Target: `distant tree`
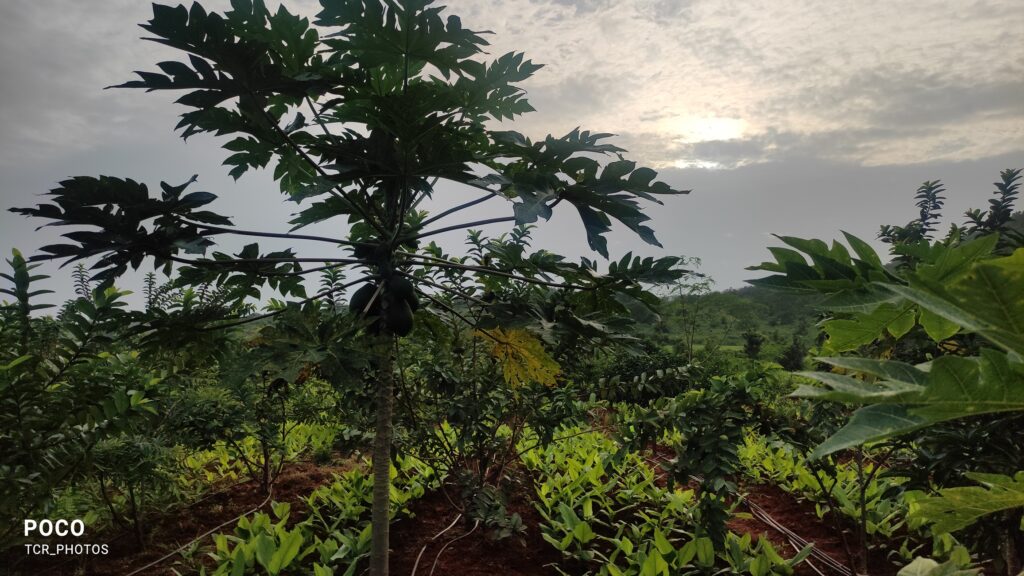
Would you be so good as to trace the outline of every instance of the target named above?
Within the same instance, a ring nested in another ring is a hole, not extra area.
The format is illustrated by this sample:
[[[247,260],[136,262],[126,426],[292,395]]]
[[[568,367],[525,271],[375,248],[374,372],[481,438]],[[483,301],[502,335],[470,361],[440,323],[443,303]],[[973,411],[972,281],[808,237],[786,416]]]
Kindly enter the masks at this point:
[[[799,335],[794,334],[791,343],[783,352],[777,361],[786,371],[797,371],[803,369],[805,360],[808,350]]]
[[[743,332],[744,346],[744,354],[751,360],[757,360],[761,352],[762,346],[765,341],[765,337],[755,331],[750,330]]]
[[[694,357],[694,343],[699,323],[705,316],[703,297],[709,295],[714,282],[710,277],[700,273],[692,272],[677,280],[669,289],[669,295],[674,297],[679,307],[679,314],[682,324],[683,338],[688,363],[693,363]],[[698,269],[702,261],[697,257],[688,257],[682,256],[679,263],[691,270]]]

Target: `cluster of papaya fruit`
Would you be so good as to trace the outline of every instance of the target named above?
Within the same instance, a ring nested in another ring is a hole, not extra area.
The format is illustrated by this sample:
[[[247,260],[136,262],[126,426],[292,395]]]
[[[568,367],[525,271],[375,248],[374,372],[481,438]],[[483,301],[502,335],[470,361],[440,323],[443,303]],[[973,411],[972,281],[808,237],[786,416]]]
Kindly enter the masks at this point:
[[[378,334],[384,324],[390,332],[402,337],[407,335],[412,331],[414,314],[418,309],[420,304],[413,285],[407,278],[393,277],[386,281],[382,287],[377,284],[367,284],[358,289],[350,299],[349,308],[352,313],[361,314],[365,311],[366,318],[373,320],[368,329],[371,333]],[[379,288],[382,293],[378,295]]]

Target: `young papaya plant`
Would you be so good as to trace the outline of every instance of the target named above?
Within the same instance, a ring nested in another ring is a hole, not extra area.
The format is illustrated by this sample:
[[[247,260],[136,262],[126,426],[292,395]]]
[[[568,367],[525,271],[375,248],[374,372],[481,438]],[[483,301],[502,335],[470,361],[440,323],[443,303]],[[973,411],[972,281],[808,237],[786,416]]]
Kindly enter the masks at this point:
[[[822,306],[834,316],[823,324],[828,337],[823,348],[832,355],[818,359],[833,370],[804,373],[820,385],[798,387],[795,396],[859,406],[844,426],[816,447],[809,456],[816,459],[848,448],[905,435],[951,421],[1018,414],[1024,411],[1024,249],[1014,232],[1012,211],[1020,170],[1004,170],[987,218],[977,211],[967,213],[972,226],[964,230],[954,226],[944,240],[931,240],[932,222],[941,204],[938,190],[929,182],[919,190],[922,213],[915,234],[894,233],[892,227],[882,227],[882,237],[893,244],[894,262],[886,265],[868,244],[846,233],[849,249],[843,244],[783,237],[789,248],[772,248],[775,260],[754,268],[775,273],[755,282],[785,289],[825,294]],[[980,483],[983,487],[944,488],[915,513],[938,521],[936,527],[952,530],[972,523],[981,517],[1008,511],[1001,524],[1000,571],[1016,575],[1024,564],[1024,543],[1019,528],[1023,500],[1015,480],[1005,475],[969,473],[965,479]],[[936,345],[924,362],[900,361],[898,343],[913,331],[924,332]]]
[[[68,178],[50,193],[54,203],[14,211],[58,224],[87,228],[65,234],[71,243],[46,246],[37,258],[73,261],[96,256],[95,279],[105,283],[150,259],[165,270],[177,265],[185,283],[231,285],[256,296],[263,285],[304,301],[319,300],[358,284],[353,310],[365,318],[367,341],[374,352],[378,397],[373,462],[375,477],[372,575],[387,575],[389,464],[392,430],[394,340],[412,330],[420,301],[434,291],[448,289],[417,282],[407,276],[424,267],[470,271],[482,282],[494,276],[574,290],[616,292],[651,303],[640,282],[668,282],[678,277],[677,258],[627,258],[605,274],[590,260],[574,264],[546,252],[528,257],[506,254],[483,266],[432,256],[422,242],[442,233],[495,224],[528,224],[550,218],[556,206],[574,207],[582,219],[590,248],[608,258],[607,235],[615,219],[650,244],[659,245],[639,203],[683,192],[655,179],[656,173],[620,156],[625,150],[604,142],[610,135],[580,130],[535,141],[517,132],[496,130],[490,122],[510,120],[532,110],[518,85],[541,67],[515,52],[484,60],[485,33],[473,31],[429,0],[323,0],[314,23],[283,8],[271,13],[261,0],[233,0],[227,13],[209,12],[196,2],[190,8],[154,4],[152,20],[142,25],[152,40],[180,51],[183,58],[158,63],[159,72],[145,72],[120,87],[187,92],[177,101],[188,108],[178,125],[184,138],[202,132],[231,137],[223,144],[232,176],[272,165],[282,193],[301,208],[289,222],[292,232],[235,229],[229,218],[204,208],[216,198],[210,192],[187,192],[195,177],[178,186],[161,183],[161,193],[154,197],[144,183],[110,176]],[[265,253],[254,243],[236,254],[205,253],[225,234],[327,244],[339,253],[330,257],[302,256],[295,248]],[[445,225],[441,221],[488,200],[510,203],[510,215]],[[342,267],[351,281],[307,297],[303,280],[306,274]],[[325,221],[346,232],[338,237],[294,233],[300,228]],[[419,207],[429,198],[451,206],[429,215]],[[481,195],[472,199],[459,198],[469,190]],[[440,180],[452,183],[453,188],[437,189]],[[489,335],[501,345],[500,332]],[[605,164],[594,156],[612,157]]]

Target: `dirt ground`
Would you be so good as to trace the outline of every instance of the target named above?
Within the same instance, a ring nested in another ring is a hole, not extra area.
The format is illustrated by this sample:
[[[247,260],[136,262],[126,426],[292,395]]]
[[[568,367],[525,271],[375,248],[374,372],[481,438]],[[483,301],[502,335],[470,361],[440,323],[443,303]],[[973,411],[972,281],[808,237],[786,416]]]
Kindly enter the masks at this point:
[[[244,482],[215,491],[192,505],[146,519],[148,544],[144,550],[140,550],[135,538],[130,531],[99,538],[89,543],[107,543],[108,554],[90,559],[81,555],[68,560],[58,557],[26,556],[23,548],[17,547],[0,560],[0,566],[5,566],[10,574],[39,576],[122,576],[142,567],[225,522],[230,522],[219,531],[229,532],[233,527],[235,518],[259,506],[267,498],[256,482]],[[332,481],[334,476],[352,467],[350,463],[344,462],[337,465],[320,466],[307,462],[296,462],[285,468],[274,484],[272,501],[291,503],[291,520],[303,517],[305,497],[318,487]],[[156,566],[139,573],[149,575],[173,575],[171,569],[178,558],[175,556]],[[267,502],[263,510],[270,510]]]
[[[568,573],[584,573],[585,567],[569,565],[540,535],[540,516],[532,505],[533,485],[523,470],[516,470],[519,482],[513,484],[507,509],[520,515],[527,532],[523,538],[491,539],[484,526],[477,527],[461,518],[455,522],[458,513],[441,490],[432,492],[410,505],[414,516],[396,521],[391,532],[391,572],[403,576],[457,575],[462,576],[549,576],[558,574],[553,565]],[[0,561],[13,574],[56,576],[117,576],[129,574],[222,524],[229,523],[216,531],[230,532],[235,518],[261,505],[267,498],[254,482],[244,482],[215,492],[192,505],[148,519],[148,546],[141,551],[130,531],[99,540],[109,545],[109,554],[91,561],[24,556],[23,549],[17,548]],[[802,501],[772,485],[741,484],[747,499],[763,508],[771,517],[843,564],[847,562],[845,546],[834,528],[815,515],[813,503]],[[305,515],[304,497],[353,465],[349,461],[322,467],[306,461],[289,465],[274,484],[272,500],[292,503],[291,521],[298,521]],[[749,533],[754,538],[767,538],[784,558],[796,553],[782,533],[753,517],[734,517],[727,526],[736,533]],[[170,576],[180,557],[175,555],[139,574]],[[884,576],[895,574],[895,568],[881,557],[870,559],[870,574]],[[652,464],[671,456],[657,448],[649,454]],[[797,567],[797,576],[813,576],[817,573],[805,564]],[[666,479],[662,472],[657,481],[664,486]]]

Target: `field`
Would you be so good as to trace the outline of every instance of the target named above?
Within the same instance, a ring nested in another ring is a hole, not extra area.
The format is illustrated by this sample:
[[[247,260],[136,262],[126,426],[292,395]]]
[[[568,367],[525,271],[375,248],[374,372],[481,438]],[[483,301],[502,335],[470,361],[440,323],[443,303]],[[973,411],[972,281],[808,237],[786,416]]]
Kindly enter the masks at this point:
[[[427,0],[325,0],[313,20],[251,0],[233,0],[227,13],[154,4],[147,37],[175,56],[115,88],[177,93],[181,135],[217,138],[230,177],[260,173],[280,191],[291,215],[254,230],[235,226],[249,207],[197,189],[197,176],[152,186],[124,176],[78,176],[62,180],[33,206],[10,208],[61,239],[28,253],[11,250],[0,288],[0,568],[17,575],[607,576],[768,575],[1024,576],[1024,214],[1016,210],[1022,170],[1003,169],[985,203],[943,229],[944,185],[926,180],[912,196],[918,216],[903,225],[880,223],[876,244],[837,229],[832,240],[776,235],[746,288],[717,291],[698,260],[659,242],[649,214],[689,193],[672,179],[626,158],[613,135],[580,129],[535,140],[508,128],[533,109],[520,85],[541,68],[518,52],[490,56],[485,37]],[[584,256],[558,254],[564,244],[536,239],[556,210],[577,219]],[[502,206],[501,216],[481,217],[483,205]]]

